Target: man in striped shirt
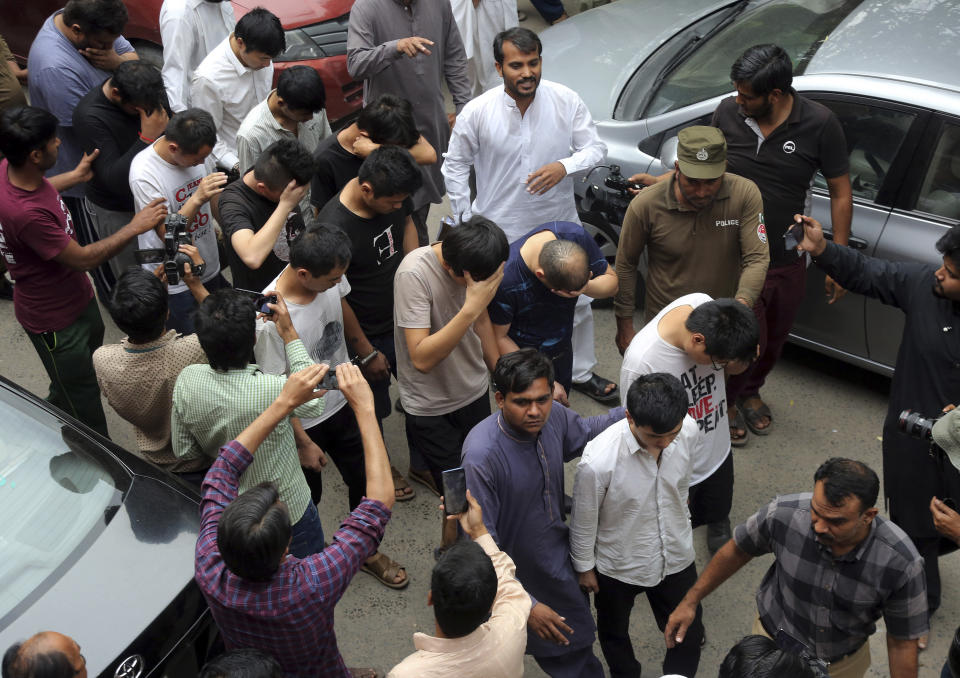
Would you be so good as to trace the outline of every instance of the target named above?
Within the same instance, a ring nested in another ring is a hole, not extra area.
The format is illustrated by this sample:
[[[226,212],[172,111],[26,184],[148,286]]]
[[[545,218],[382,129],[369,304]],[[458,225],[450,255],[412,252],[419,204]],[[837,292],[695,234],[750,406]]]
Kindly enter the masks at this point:
[[[174,453],[182,460],[204,455],[215,457],[219,448],[234,438],[275,400],[283,388],[286,376],[263,373],[257,365],[248,363],[256,337],[254,301],[238,290],[220,290],[209,297],[199,307],[195,319],[197,337],[209,360],[209,365],[190,365],[181,372],[174,387],[171,432]],[[285,503],[293,522],[291,552],[299,558],[322,551],[324,540],[319,517],[300,465],[319,469],[325,461],[322,451],[312,443],[299,426],[298,417],[316,417],[323,413],[325,398],[307,402],[294,410],[292,416],[278,423],[262,445],[261,452],[240,477],[239,489],[241,493],[263,482],[276,483],[281,501]],[[278,294],[277,303],[268,305],[273,312],[271,317],[284,341],[286,354],[294,372],[314,364],[292,325],[285,303]]]
[[[262,447],[277,426],[285,425],[291,415],[318,397],[315,387],[327,369],[314,364],[290,375],[276,399],[244,430],[222,448],[204,482],[201,506],[201,526],[196,549],[195,578],[207,601],[228,649],[252,647],[276,656],[288,678],[330,678],[373,677],[377,673],[369,669],[348,669],[338,651],[334,629],[334,607],[365,560],[377,550],[394,502],[394,490],[389,463],[375,414],[372,393],[357,367],[348,363],[338,366],[336,373],[340,389],[354,412],[363,442],[366,470],[366,496],[334,534],[331,545],[304,559],[288,555],[291,533],[289,511],[272,483],[263,483],[237,496],[248,468],[270,452]]]

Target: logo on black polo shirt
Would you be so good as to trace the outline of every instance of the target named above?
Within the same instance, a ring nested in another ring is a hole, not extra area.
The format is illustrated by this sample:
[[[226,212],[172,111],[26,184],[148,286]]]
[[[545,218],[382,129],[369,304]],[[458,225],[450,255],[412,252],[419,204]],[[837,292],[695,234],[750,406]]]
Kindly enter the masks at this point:
[[[796,149],[796,145],[794,141],[790,140],[784,142],[782,148],[785,153],[790,154],[794,153]]]

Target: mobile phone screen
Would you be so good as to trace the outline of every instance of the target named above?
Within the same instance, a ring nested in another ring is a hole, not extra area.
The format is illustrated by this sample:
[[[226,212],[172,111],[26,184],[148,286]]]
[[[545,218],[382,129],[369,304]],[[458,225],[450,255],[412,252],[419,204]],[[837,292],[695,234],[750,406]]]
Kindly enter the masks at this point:
[[[444,503],[444,510],[447,515],[454,515],[462,513],[466,511],[468,507],[466,495],[465,470],[461,467],[442,472],[442,479]]]

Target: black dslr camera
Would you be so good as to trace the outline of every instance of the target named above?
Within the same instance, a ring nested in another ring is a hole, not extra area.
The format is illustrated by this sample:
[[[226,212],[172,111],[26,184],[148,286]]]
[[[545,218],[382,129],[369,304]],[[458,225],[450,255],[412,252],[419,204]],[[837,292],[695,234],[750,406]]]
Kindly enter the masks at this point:
[[[910,437],[920,440],[932,441],[932,428],[940,418],[928,418],[923,416],[919,413],[909,409],[901,411],[898,420],[898,426],[901,432]]]
[[[203,264],[193,265],[189,256],[178,249],[182,245],[193,245],[191,239],[187,232],[187,219],[178,213],[167,215],[165,222],[165,231],[163,248],[149,249],[139,249],[135,251],[135,256],[138,263],[143,264],[163,263],[168,285],[177,285],[185,274],[185,265],[190,264],[193,275],[202,275]]]

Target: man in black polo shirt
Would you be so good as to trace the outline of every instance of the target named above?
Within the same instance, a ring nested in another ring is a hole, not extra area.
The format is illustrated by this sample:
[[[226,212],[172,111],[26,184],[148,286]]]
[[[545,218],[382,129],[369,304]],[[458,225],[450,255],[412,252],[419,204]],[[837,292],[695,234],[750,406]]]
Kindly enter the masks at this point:
[[[745,426],[758,435],[768,435],[773,417],[758,393],[781,352],[805,293],[806,259],[784,246],[784,234],[796,214],[803,214],[811,182],[818,169],[826,179],[829,188],[834,243],[847,245],[852,215],[852,198],[845,138],[838,119],[827,107],[800,96],[792,87],[792,63],[786,52],[775,44],[752,46],[731,66],[731,78],[739,94],[721,101],[710,123],[723,131],[728,145],[728,171],[755,181],[761,193],[771,260],[761,295],[754,307],[761,328],[760,355],[750,370],[727,380],[727,398],[732,442],[746,438]],[[830,304],[845,293],[829,276],[825,281]]]
[[[351,354],[360,365],[373,390],[377,417],[381,422],[392,410],[389,389],[391,373],[396,377],[396,359],[394,339],[394,275],[403,257],[418,246],[418,235],[412,215],[413,207],[411,197],[422,185],[422,175],[410,152],[397,146],[384,146],[373,151],[361,164],[358,176],[352,179],[319,212],[318,223],[338,225],[350,237],[352,254],[348,274],[351,289],[344,306],[345,334]],[[394,468],[397,501],[412,498],[414,492]]]
[[[362,109],[356,122],[337,133],[322,140],[313,154],[317,165],[311,188],[311,201],[319,211],[352,179],[357,177],[360,166],[373,151],[381,146],[398,146],[408,149],[418,165],[428,165],[437,162],[436,151],[417,130],[410,102],[394,95],[382,95]]]
[[[99,238],[103,240],[130,222],[135,212],[134,202],[128,181],[130,164],[135,156],[164,133],[169,119],[167,98],[160,70],[148,62],[136,60],[122,62],[109,79],[89,91],[78,103],[73,114],[73,125],[77,138],[82,140],[85,154],[99,148],[99,154],[93,162],[94,177],[85,185],[85,204]],[[115,279],[136,262],[133,254],[138,245],[134,238],[108,262]]]
[[[285,267],[289,258],[289,243],[305,228],[299,205],[309,187],[309,182],[315,166],[312,155],[296,139],[283,138],[268,146],[241,179],[227,186],[219,198],[220,223],[227,243],[227,253],[233,275],[233,285],[241,289],[259,291],[264,289]]]

